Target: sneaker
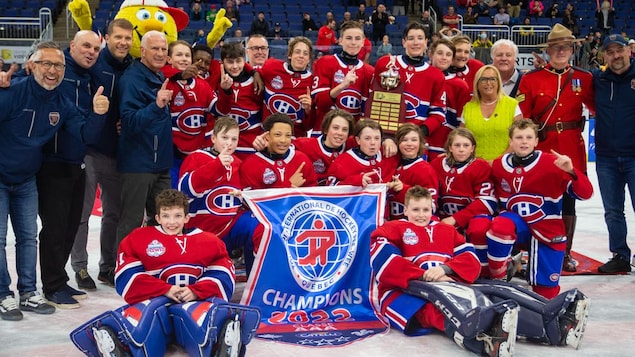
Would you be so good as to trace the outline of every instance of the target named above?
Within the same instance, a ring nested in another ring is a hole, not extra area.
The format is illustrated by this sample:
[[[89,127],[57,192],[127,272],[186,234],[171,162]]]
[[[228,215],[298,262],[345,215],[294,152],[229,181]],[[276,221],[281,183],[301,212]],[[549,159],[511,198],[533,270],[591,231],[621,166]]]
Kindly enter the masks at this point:
[[[563,266],[562,265],[562,270],[568,272],[576,272],[577,261],[576,261],[568,254],[567,253],[564,257]]]
[[[9,295],[5,297],[0,301],[0,316],[3,320],[14,321],[18,321],[23,319],[23,315],[19,308],[16,300],[13,295]]]
[[[24,294],[20,296],[20,310],[25,311],[29,311],[34,312],[38,314],[51,314],[55,312],[55,306],[48,304],[44,297],[40,293],[36,291],[32,291]]]
[[[102,326],[98,328],[93,328],[93,335],[95,339],[95,343],[99,351],[101,356],[116,357],[121,357],[130,356],[126,348],[117,337],[113,329],[107,326]]]
[[[114,287],[115,286],[114,281],[114,270],[112,269],[107,270],[109,271],[104,272],[100,272],[98,275],[98,280],[112,287]]]
[[[615,255],[612,259],[603,265],[598,268],[598,271],[602,273],[607,273],[611,274],[614,273],[627,272],[631,272],[631,267],[628,259],[624,258],[619,255]]]
[[[69,286],[70,285],[65,285],[65,287],[63,287],[72,297],[73,298],[77,300],[84,300],[88,298],[88,294],[86,292],[80,291]]]
[[[92,291],[96,290],[96,285],[94,281],[90,275],[89,274],[86,268],[82,268],[80,271],[76,272],[75,277],[77,284],[78,288],[81,289],[85,290]]]
[[[515,306],[513,307],[508,307],[506,311],[501,314],[494,323],[491,329],[486,333],[481,333],[476,339],[484,342],[484,352],[487,356],[494,357],[507,357],[513,355],[516,340],[519,306]]]
[[[78,301],[74,298],[71,295],[65,288],[61,288],[63,289],[58,290],[53,293],[49,294],[45,294],[46,299],[53,305],[61,309],[75,309],[80,307]]]
[[[233,318],[227,319],[223,325],[221,331],[216,349],[215,357],[236,357],[241,356],[241,350],[243,347],[241,341],[241,322],[237,313]]]
[[[578,293],[575,300],[568,306],[566,311],[560,318],[561,339],[560,344],[572,346],[577,350],[580,346],[583,335],[588,318],[591,300],[582,293]]]

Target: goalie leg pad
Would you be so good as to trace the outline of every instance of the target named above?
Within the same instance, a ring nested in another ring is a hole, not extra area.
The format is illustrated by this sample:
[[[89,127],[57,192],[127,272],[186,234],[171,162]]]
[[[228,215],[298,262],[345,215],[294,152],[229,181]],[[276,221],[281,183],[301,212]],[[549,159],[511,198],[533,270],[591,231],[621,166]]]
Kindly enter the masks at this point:
[[[410,281],[408,288],[404,291],[408,294],[421,297],[434,304],[436,308],[442,312],[446,318],[463,337],[468,338],[474,338],[477,334],[490,326],[493,320],[500,311],[505,310],[500,306],[515,306],[518,304],[509,300],[494,304],[483,294],[470,286],[454,282],[432,283],[420,281]]]
[[[96,338],[105,337],[104,331],[119,341],[112,341],[116,345],[120,343],[132,356],[157,356],[165,354],[167,344],[170,342],[172,333],[172,324],[169,318],[166,306],[170,300],[164,297],[160,297],[132,305],[126,305],[113,311],[108,311],[94,318],[72,331],[70,335],[72,341],[82,352],[89,356],[100,356]],[[104,327],[108,328],[100,331]]]
[[[190,356],[210,356],[218,339],[221,329],[226,321],[238,317],[240,324],[240,336],[242,345],[247,345],[255,335],[260,321],[260,311],[253,307],[229,303],[219,298],[213,298],[203,301],[198,301],[170,306],[169,312],[174,322],[174,327],[177,343],[185,348]]]

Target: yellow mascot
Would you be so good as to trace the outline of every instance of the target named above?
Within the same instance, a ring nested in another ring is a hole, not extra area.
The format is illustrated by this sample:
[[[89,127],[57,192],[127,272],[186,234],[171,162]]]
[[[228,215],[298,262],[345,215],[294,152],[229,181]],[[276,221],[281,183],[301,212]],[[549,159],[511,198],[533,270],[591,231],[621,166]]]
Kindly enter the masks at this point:
[[[189,20],[188,14],[177,8],[170,7],[162,0],[125,0],[114,18],[123,18],[128,20],[133,24],[134,30],[130,54],[135,58],[139,58],[141,54],[140,50],[141,38],[148,31],[155,30],[166,34],[168,44],[176,40],[179,32],[187,27]],[[68,8],[80,30],[92,30],[92,15],[87,0],[73,0],[68,3]],[[233,23],[225,17],[225,9],[221,9],[217,15],[211,31],[207,37],[208,47],[213,48]]]

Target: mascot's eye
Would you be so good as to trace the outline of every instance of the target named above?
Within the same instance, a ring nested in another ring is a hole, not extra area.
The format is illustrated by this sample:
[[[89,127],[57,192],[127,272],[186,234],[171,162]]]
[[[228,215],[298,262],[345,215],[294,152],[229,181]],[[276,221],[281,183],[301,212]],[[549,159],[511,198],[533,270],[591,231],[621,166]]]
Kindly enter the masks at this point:
[[[151,18],[151,15],[149,11],[145,9],[141,9],[137,12],[136,17],[140,20],[147,20]]]
[[[167,19],[166,15],[160,12],[156,12],[158,13],[155,13],[155,19],[163,23],[166,23]]]

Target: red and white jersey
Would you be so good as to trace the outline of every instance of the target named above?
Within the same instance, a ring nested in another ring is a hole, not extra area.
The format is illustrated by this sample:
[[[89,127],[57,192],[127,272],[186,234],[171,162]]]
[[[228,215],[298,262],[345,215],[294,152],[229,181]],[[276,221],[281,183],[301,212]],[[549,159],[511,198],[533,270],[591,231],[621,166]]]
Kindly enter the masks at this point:
[[[529,226],[532,231],[533,236],[548,243],[553,239],[566,235],[561,213],[562,208],[562,197],[565,192],[577,199],[585,200],[590,198],[593,193],[592,185],[587,176],[578,169],[574,167],[576,178],[555,166],[556,157],[551,154],[539,151],[534,152],[538,156],[532,163],[524,167],[512,165],[512,154],[506,154],[494,160],[492,166],[492,175],[494,182],[496,195],[504,209],[518,214]]]
[[[327,148],[324,144],[324,136],[322,135],[318,137],[304,138],[297,138],[292,142],[296,150],[306,154],[309,159],[313,163],[313,167],[317,176],[318,185],[326,185],[328,176],[327,175],[329,167],[335,159],[346,151],[346,146],[344,145],[338,150],[332,150]]]
[[[234,156],[234,160],[230,166],[224,166],[218,158],[218,153],[206,150],[197,150],[185,158],[180,170],[180,177],[177,188],[190,198],[189,212],[191,217],[186,226],[191,228],[196,227],[222,238],[233,226],[237,217],[242,210],[242,202],[234,193],[242,189],[239,173],[241,160]]]
[[[468,85],[471,94],[472,93],[476,72],[485,65],[482,62],[476,59],[470,58],[467,63],[466,66],[463,70],[454,72],[457,78],[464,80]]]
[[[459,78],[454,74],[448,74],[444,85],[446,108],[445,120],[440,128],[431,133],[425,138],[428,145],[428,161],[431,161],[439,155],[444,153],[444,146],[450,132],[461,125],[458,118],[461,118],[463,107],[471,98],[471,89],[468,87],[467,82]]]
[[[375,68],[374,81],[380,81],[380,77],[381,73],[386,71],[393,58],[394,60],[394,66],[398,69],[400,76],[400,81],[404,84],[402,98],[406,105],[405,121],[414,123],[419,126],[425,125],[428,129],[428,133],[433,133],[441,127],[445,119],[445,99],[444,90],[445,76],[441,71],[425,62],[419,65],[415,66],[408,64],[404,59],[403,55],[393,56],[389,54],[380,58],[377,62]],[[371,92],[368,97],[372,96]]]
[[[493,215],[497,207],[497,201],[494,195],[494,187],[491,177],[491,167],[487,161],[477,158],[459,167],[453,167],[448,165],[446,157],[437,157],[431,164],[435,171],[439,180],[439,208],[436,214],[443,218],[451,216],[456,220],[458,227],[466,228],[470,220],[477,215]]]
[[[383,183],[390,182],[395,171],[398,163],[397,161],[388,159],[384,157],[380,153],[372,157],[367,157],[359,151],[359,148],[348,149],[344,154],[337,157],[330,166],[327,172],[328,179],[328,185],[349,185],[362,186],[362,177],[369,172],[374,173],[371,177],[373,183]]]
[[[287,62],[270,57],[259,71],[263,80],[265,87],[263,111],[263,120],[273,113],[283,113],[288,115],[295,123],[294,136],[299,137],[306,136],[305,120],[308,114],[304,110],[299,99],[299,96],[307,93],[313,86],[314,77],[312,72],[308,68],[306,71],[298,72],[292,70]]]
[[[178,235],[169,235],[159,226],[136,228],[119,245],[115,278],[116,290],[128,304],[135,304],[144,300],[164,295],[172,285],[189,287],[201,300],[213,297],[219,297],[227,301],[231,298],[235,284],[234,268],[225,247],[225,243],[213,234],[196,229],[191,232]]]
[[[309,158],[303,153],[291,146],[283,158],[274,159],[260,151],[250,156],[244,161],[240,168],[241,183],[245,189],[286,188],[292,187],[290,179],[300,167],[303,162],[305,164],[301,171],[305,180],[303,187],[317,186],[317,177],[313,168],[313,164]]]
[[[371,233],[371,262],[380,290],[380,299],[389,289],[405,289],[409,281],[421,278],[424,272],[431,268],[444,265],[449,267],[453,272],[452,277],[464,282],[473,282],[478,278],[480,271],[480,263],[476,255],[472,243],[467,243],[463,235],[459,234],[454,227],[437,221],[431,221],[429,225],[421,227],[402,219],[394,221],[388,221]]]
[[[354,117],[355,121],[359,120],[362,115],[369,92],[374,73],[374,69],[371,65],[364,63],[361,59],[352,65],[348,65],[337,55],[328,55],[320,58],[313,64],[313,71],[317,79],[314,83],[312,94],[315,99],[316,110],[313,127],[314,132],[321,132],[322,119],[327,112],[335,108],[343,110],[350,113]],[[345,77],[350,71],[354,71],[358,79],[347,87],[334,99],[330,97],[330,90],[343,82]]]
[[[433,211],[436,207],[438,185],[438,181],[436,173],[430,164],[420,157],[414,160],[408,160],[400,159],[397,155],[389,159],[397,161],[402,160],[398,164],[393,176],[397,176],[403,182],[403,187],[399,192],[395,193],[391,191],[388,198],[390,219],[395,220],[405,218],[404,213],[404,208],[405,194],[412,186],[417,185],[428,189],[432,195],[432,199]]]
[[[170,103],[170,112],[173,125],[173,138],[174,144],[180,152],[186,155],[200,148],[208,147],[212,145],[208,132],[212,130],[214,117],[228,114],[231,106],[231,97],[221,94],[221,101],[205,80],[197,77],[182,81],[169,81],[166,88],[173,91],[172,99]]]
[[[263,119],[262,114],[263,95],[256,94],[254,90],[254,81],[253,76],[245,76],[243,82],[238,79],[234,79],[234,83],[231,89],[232,105],[228,115],[238,122],[240,132],[238,146],[236,149],[236,155],[243,160],[248,156],[256,152],[252,145],[257,136],[263,133],[262,124]],[[224,91],[220,88],[219,91]]]

